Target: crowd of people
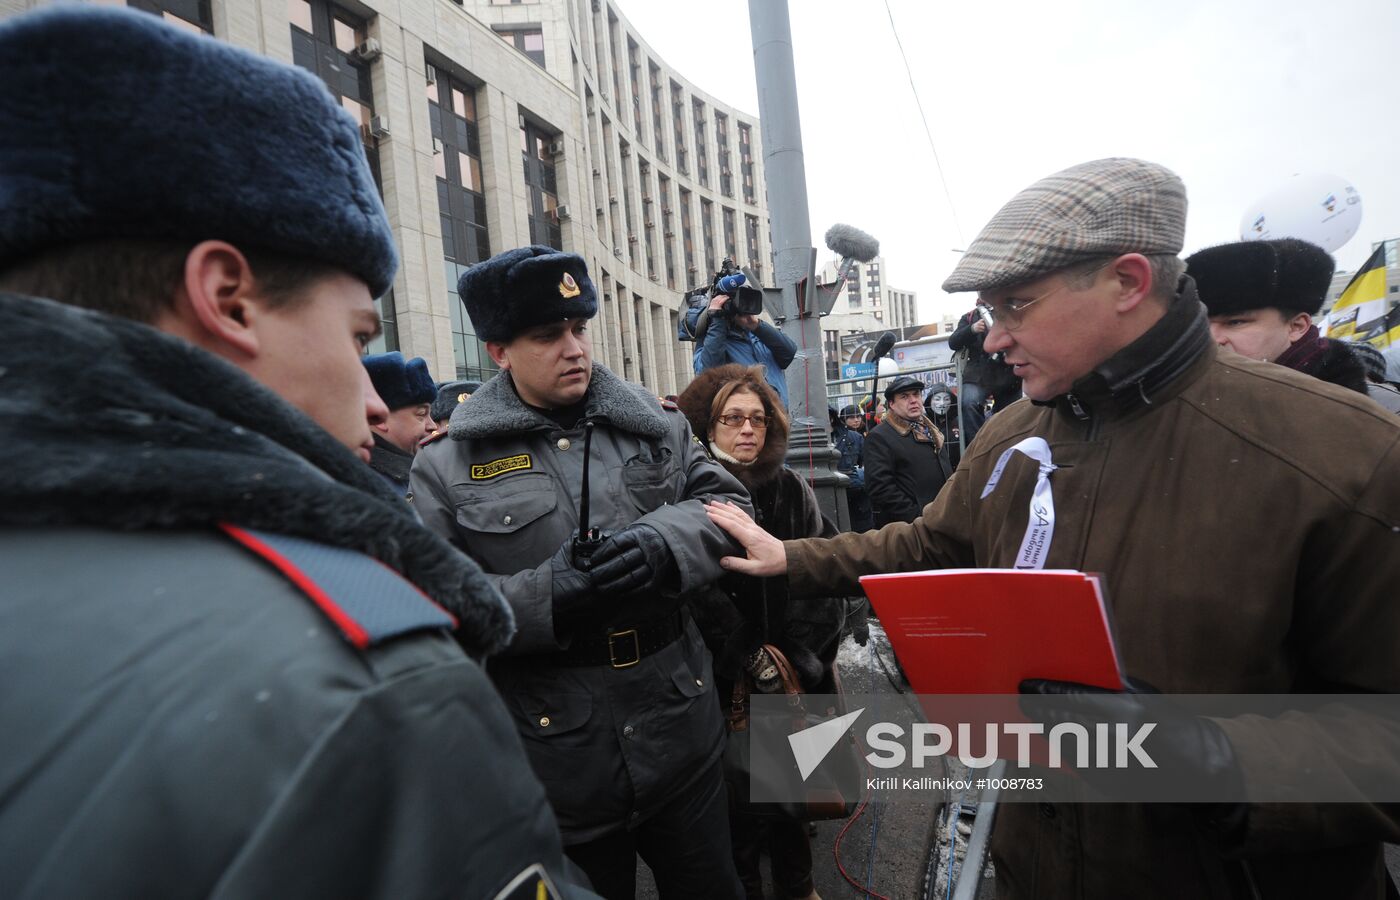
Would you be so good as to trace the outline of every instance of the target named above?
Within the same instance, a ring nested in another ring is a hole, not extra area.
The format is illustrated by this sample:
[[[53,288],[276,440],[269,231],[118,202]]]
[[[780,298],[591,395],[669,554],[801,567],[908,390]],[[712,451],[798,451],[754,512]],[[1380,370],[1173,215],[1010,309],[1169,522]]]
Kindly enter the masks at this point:
[[[1016,565],[1038,466],[1010,450],[1038,437],[1051,455],[1059,525],[1041,564],[1104,573],[1125,672],[1165,693],[1400,692],[1400,419],[1368,396],[1377,369],[1316,334],[1323,261],[1307,244],[1230,245],[1182,260],[1186,187],[1162,165],[1116,157],[1072,166],[1021,191],[983,228],[943,287],[981,297],[955,336],[977,360],[958,389],[894,378],[877,428],[851,406],[830,413],[856,529],[839,534],[803,476],[786,467],[788,338],[754,316],[726,315],[721,294],[697,311],[696,379],[666,402],[594,361],[588,328],[599,301],[584,258],[540,245],[508,250],[462,272],[456,291],[499,373],[487,382],[434,382],[425,359],[363,352],[381,327],[373,301],[392,285],[399,254],[354,124],[313,75],[126,10],[59,6],[0,24],[8,87],[0,114],[0,308],[12,333],[0,353],[5,466],[0,466],[5,761],[0,767],[0,895],[14,896],[634,897],[639,858],[665,898],[763,898],[762,857],[781,898],[816,898],[812,847],[804,821],[759,814],[728,757],[739,710],[755,692],[837,693],[836,648],[863,623],[862,574]],[[1018,804],[1003,809],[994,838],[998,897],[1387,896],[1381,844],[1400,837],[1394,808],[1362,799],[1327,809],[1250,805]],[[1400,759],[1400,742],[1383,728],[1344,748],[1308,721],[1199,720],[1187,749],[1233,777],[1298,777],[1329,756]],[[1026,692],[1085,692],[1075,683],[1030,679]],[[1009,487],[982,496],[994,469]]]

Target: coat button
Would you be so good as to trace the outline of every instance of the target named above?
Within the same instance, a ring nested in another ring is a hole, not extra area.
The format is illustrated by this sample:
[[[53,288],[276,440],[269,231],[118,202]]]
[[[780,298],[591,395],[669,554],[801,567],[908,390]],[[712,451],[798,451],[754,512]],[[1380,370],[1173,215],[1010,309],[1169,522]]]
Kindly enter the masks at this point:
[[[509,525],[513,522],[512,516],[508,515],[504,516],[502,521],[504,525]]]
[[[630,725],[625,725],[622,732],[624,736],[630,738],[634,733],[634,728]]]
[[[703,679],[697,678],[695,682],[697,686],[703,687],[704,684]]]
[[[567,438],[561,438],[557,441],[556,445],[560,451],[565,451],[569,449],[571,445],[570,442]]]
[[[548,727],[551,722],[550,718],[548,716],[544,716],[539,719],[539,725],[542,727]]]

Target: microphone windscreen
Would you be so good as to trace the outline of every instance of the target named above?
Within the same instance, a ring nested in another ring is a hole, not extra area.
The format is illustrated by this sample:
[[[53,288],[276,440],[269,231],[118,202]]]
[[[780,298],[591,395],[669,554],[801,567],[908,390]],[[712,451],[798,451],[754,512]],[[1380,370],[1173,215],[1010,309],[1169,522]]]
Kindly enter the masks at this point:
[[[835,224],[829,228],[825,235],[825,243],[828,249],[842,257],[867,262],[879,255],[879,241],[870,235],[861,230],[845,224]]]
[[[891,332],[885,332],[880,338],[875,346],[873,354],[874,358],[878,358],[886,356],[892,349],[896,341],[896,336]]]

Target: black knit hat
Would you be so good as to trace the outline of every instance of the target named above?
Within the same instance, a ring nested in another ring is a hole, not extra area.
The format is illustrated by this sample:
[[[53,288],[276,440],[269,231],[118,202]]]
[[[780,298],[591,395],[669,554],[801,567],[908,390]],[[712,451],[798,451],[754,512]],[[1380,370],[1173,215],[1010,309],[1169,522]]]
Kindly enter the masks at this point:
[[[1274,240],[1246,241],[1211,247],[1197,252],[1186,258],[1187,272],[1194,279],[1199,297],[1212,317],[1260,309],[1273,308],[1290,315],[1302,312],[1316,315],[1325,301],[1335,267],[1332,257],[1320,247],[1298,239],[1287,238]]]
[[[596,294],[584,260],[577,254],[565,253],[548,246],[533,245],[501,253],[466,270],[459,278],[458,291],[480,340],[505,343],[527,328],[571,318],[592,318],[597,312]]]
[[[884,394],[887,403],[892,402],[895,395],[905,391],[916,389],[920,392],[921,398],[924,387],[923,382],[913,376],[905,375],[899,375],[886,388]]]

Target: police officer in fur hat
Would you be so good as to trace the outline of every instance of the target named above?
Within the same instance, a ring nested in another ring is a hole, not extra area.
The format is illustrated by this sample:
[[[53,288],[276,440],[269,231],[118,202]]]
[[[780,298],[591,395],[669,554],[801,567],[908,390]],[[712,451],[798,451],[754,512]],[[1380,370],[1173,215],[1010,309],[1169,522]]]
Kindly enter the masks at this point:
[[[1313,321],[1326,297],[1335,266],[1332,257],[1320,247],[1296,238],[1237,242],[1203,249],[1186,258],[1189,275],[1195,280],[1197,291],[1209,314],[1212,337],[1221,346],[1252,359],[1272,362],[1361,393],[1366,393],[1365,369],[1344,344],[1323,338]]]
[[[353,121],[314,74],[172,26],[144,12],[68,3],[0,22],[5,89],[0,95],[0,392],[0,572],[5,573],[0,785],[0,897],[593,897],[570,884],[554,818],[522,752],[510,718],[478,660],[509,642],[513,615],[477,566],[423,527],[366,463],[383,407],[360,359],[380,327],[373,300],[393,283],[398,253]]]
[[[381,475],[403,496],[408,496],[409,472],[413,457],[423,439],[436,430],[429,410],[438,393],[422,357],[406,360],[399,351],[365,356],[363,362],[376,392],[390,411],[383,420],[372,423],[374,446],[370,453],[370,467]]]
[[[678,410],[592,361],[588,322],[598,312],[595,290],[582,257],[531,245],[500,254],[464,272],[457,286],[477,333],[501,371],[453,413],[446,436],[430,440],[415,460],[411,479],[415,503],[427,526],[453,542],[480,564],[514,609],[519,632],[491,669],[561,824],[567,852],[607,898],[633,897],[637,855],[654,871],[662,898],[723,898],[741,895],[730,849],[720,758],[724,734],[707,651],[693,622],[681,609],[681,596],[715,582],[723,572],[718,561],[733,545],[704,512],[707,499],[749,507],[745,488],[707,454]],[[600,531],[600,543],[575,542],[587,528]]]

